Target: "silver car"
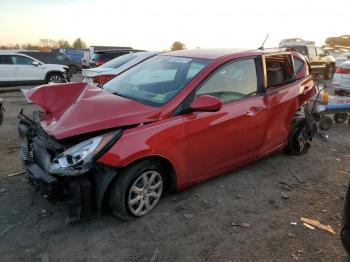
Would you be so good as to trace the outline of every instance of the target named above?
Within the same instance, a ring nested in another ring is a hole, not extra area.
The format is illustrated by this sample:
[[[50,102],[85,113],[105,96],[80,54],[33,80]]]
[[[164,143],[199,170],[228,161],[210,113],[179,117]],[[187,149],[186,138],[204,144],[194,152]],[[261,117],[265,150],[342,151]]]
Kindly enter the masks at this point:
[[[333,77],[333,81],[332,83],[334,86],[336,92],[344,93],[344,91],[348,93],[350,93],[350,60],[348,60],[343,63],[339,65],[336,69],[335,73]]]

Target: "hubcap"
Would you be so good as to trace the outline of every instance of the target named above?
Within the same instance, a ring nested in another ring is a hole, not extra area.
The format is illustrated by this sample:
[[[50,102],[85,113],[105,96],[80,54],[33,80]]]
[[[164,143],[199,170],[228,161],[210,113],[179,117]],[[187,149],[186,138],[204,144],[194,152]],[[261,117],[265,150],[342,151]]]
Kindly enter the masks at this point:
[[[156,171],[150,170],[152,171],[147,171],[143,173],[135,180],[130,189],[128,197],[128,206],[131,213],[136,216],[142,216],[150,212],[156,205],[158,203],[162,193],[163,187],[163,179],[160,173]]]

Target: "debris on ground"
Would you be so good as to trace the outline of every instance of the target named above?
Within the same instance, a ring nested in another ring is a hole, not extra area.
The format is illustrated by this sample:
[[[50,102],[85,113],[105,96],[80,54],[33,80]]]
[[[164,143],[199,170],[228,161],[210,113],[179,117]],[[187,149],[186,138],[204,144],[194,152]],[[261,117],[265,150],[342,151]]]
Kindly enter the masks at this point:
[[[307,224],[318,228],[333,234],[337,234],[336,233],[330,225],[324,225],[317,220],[301,217],[300,220]]]
[[[250,224],[248,223],[236,223],[234,222],[230,224],[235,227],[242,227],[249,228],[250,226]]]
[[[0,233],[0,237],[4,235],[7,231],[16,226],[16,224],[11,225],[9,226]]]
[[[157,255],[159,254],[159,250],[156,248],[154,251],[154,252],[150,260],[150,262],[152,262],[156,261]]]
[[[11,177],[21,175],[25,173],[25,171],[20,171],[22,172],[19,172],[7,175],[7,177]]]
[[[290,190],[294,189],[294,187],[286,182],[282,181],[279,181],[280,184],[284,186],[284,188],[288,189],[286,190]]]
[[[188,219],[192,219],[194,217],[190,214],[184,214],[184,217]]]
[[[290,222],[291,225],[297,225],[297,222]]]
[[[303,223],[304,226],[310,229],[314,230],[316,228],[306,223]]]
[[[289,195],[283,192],[282,191],[281,195],[283,199],[288,199],[291,197]]]
[[[0,193],[4,193],[8,190],[6,188],[0,188]]]
[[[289,169],[289,172],[301,183],[305,182],[291,169]]]

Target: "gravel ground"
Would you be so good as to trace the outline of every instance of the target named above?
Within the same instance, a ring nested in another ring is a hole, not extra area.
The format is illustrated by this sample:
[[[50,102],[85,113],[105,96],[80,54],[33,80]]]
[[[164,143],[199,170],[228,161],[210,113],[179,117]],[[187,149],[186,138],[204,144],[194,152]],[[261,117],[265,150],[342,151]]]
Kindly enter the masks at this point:
[[[339,124],[329,131],[329,141],[325,143],[315,140],[309,154],[298,157],[291,157],[280,153],[178,193],[165,197],[151,214],[130,222],[119,221],[106,211],[99,218],[94,217],[88,221],[72,224],[65,224],[66,210],[62,203],[51,203],[39,195],[27,181],[24,175],[9,177],[7,175],[22,171],[22,167],[18,156],[17,114],[22,107],[28,113],[36,107],[27,104],[20,92],[1,93],[5,101],[5,120],[0,130],[0,261],[251,261],[340,261],[345,254],[340,243],[339,233],[344,195],[350,172],[350,128],[344,124]],[[304,227],[299,217],[316,219],[327,225],[331,225],[338,234],[334,235],[318,229],[314,230]]]

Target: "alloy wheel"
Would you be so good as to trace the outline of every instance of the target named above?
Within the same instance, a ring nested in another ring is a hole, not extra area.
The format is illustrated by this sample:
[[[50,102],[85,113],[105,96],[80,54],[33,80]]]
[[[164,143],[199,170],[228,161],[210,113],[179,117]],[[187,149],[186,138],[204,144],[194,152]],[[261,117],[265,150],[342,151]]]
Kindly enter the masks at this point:
[[[58,75],[54,75],[49,78],[49,82],[56,83],[61,83],[62,81],[62,77],[61,77]]]
[[[142,216],[150,212],[156,205],[159,201],[162,194],[163,188],[163,179],[160,173],[154,170],[150,170],[143,173],[135,180],[130,189],[128,196],[128,207],[131,213],[136,216]]]

